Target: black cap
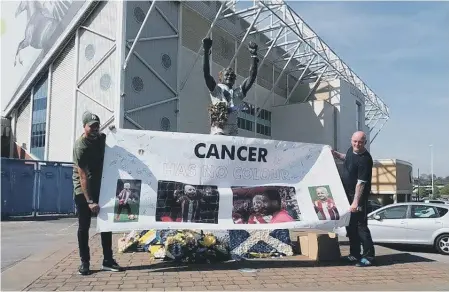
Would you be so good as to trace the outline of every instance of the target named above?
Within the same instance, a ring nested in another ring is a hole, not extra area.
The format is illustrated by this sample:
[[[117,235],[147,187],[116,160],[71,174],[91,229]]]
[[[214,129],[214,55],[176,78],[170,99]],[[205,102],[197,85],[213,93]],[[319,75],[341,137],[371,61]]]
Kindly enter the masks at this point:
[[[92,113],[88,111],[86,111],[83,115],[82,119],[83,125],[84,127],[86,124],[90,126],[96,123],[100,124],[100,120],[99,117],[95,114]]]

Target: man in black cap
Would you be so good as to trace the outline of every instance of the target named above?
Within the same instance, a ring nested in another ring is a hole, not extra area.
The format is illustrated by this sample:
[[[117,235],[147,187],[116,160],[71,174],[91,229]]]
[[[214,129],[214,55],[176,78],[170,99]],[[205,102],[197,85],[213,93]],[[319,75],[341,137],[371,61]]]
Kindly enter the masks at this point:
[[[98,214],[99,208],[98,204],[100,191],[106,136],[104,133],[99,133],[100,121],[98,116],[90,112],[84,112],[82,119],[84,129],[83,133],[76,141],[74,146],[73,155],[74,166],[73,169],[73,181],[75,197],[74,199],[77,209],[79,223],[78,232],[78,241],[81,260],[81,264],[79,268],[79,274],[84,275],[90,274],[90,265],[89,232],[92,214]],[[113,258],[112,245],[112,232],[104,232],[100,234],[104,257],[102,270],[113,271],[121,271],[122,269]]]

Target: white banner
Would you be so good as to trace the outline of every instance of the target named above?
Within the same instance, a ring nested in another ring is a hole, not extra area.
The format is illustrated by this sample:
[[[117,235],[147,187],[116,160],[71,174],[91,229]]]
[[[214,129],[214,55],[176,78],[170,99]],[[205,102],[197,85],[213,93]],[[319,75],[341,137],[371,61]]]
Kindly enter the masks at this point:
[[[203,229],[208,230],[316,229],[332,231],[349,223],[349,205],[329,146],[324,145],[227,136],[118,129],[107,135],[103,175],[99,203],[101,208],[97,221],[97,230],[101,232],[158,229]]]

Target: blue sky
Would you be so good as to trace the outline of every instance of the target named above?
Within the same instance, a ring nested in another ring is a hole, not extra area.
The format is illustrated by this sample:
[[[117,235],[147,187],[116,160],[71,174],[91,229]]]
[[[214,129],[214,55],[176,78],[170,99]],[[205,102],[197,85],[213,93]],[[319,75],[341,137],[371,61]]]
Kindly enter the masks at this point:
[[[415,176],[419,167],[421,173],[430,173],[430,144],[434,144],[434,171],[437,176],[449,176],[449,2],[320,2],[288,1],[290,5],[309,25],[365,82],[390,108],[390,119],[371,146],[371,152],[374,158],[393,158],[406,160],[413,164]]]

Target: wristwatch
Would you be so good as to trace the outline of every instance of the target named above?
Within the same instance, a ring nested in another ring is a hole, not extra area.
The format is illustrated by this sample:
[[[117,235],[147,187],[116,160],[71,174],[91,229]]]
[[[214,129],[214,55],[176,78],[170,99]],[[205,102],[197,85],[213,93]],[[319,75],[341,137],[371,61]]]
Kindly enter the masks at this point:
[[[87,200],[88,205],[89,204],[93,204],[95,202],[92,200]]]

